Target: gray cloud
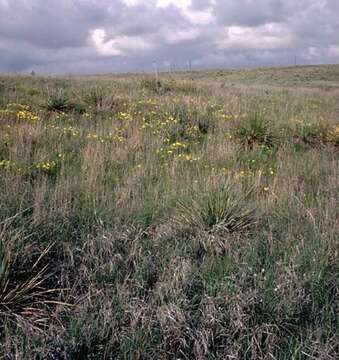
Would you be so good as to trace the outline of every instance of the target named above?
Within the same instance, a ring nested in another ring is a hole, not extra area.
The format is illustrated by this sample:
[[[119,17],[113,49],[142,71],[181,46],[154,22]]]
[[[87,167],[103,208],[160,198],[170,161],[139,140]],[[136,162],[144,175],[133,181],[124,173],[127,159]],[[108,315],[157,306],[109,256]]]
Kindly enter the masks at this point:
[[[0,72],[6,72],[35,70],[39,73],[98,73],[124,71],[138,71],[151,70],[155,61],[161,69],[169,69],[170,64],[176,64],[176,68],[187,68],[189,59],[195,68],[218,67],[234,67],[291,64],[296,54],[300,63],[324,63],[339,62],[339,2],[335,0],[219,0],[85,0],[0,0]]]

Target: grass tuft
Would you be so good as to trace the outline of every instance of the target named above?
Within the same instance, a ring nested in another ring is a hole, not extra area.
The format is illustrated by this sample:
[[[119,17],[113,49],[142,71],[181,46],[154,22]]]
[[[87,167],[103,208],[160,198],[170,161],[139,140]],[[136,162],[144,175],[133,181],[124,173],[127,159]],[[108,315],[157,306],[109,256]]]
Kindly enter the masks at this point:
[[[60,290],[56,288],[52,288],[48,283],[51,276],[49,272],[48,266],[44,260],[51,249],[52,245],[48,246],[41,252],[30,254],[31,249],[26,247],[23,242],[28,238],[23,235],[23,232],[12,233],[7,231],[5,223],[0,232],[0,324],[4,327],[7,323],[20,327],[28,323],[34,328],[38,329],[46,325],[51,315],[51,307],[59,302],[58,294]]]
[[[231,233],[243,231],[255,223],[254,212],[254,208],[250,208],[247,202],[250,192],[243,195],[234,192],[229,182],[225,182],[220,188],[214,189],[202,194],[200,193],[192,195],[192,200],[186,203],[179,200],[178,213],[175,217],[175,222],[186,228],[205,231],[211,233]]]

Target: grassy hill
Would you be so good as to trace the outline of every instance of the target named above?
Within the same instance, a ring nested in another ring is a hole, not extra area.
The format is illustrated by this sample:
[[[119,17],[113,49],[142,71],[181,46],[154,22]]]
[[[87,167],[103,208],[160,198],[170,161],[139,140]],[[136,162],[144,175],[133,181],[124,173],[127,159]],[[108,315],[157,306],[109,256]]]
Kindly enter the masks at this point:
[[[306,67],[239,70],[215,70],[200,72],[160,74],[158,81],[151,75],[54,77],[1,76],[0,81],[0,315],[1,357],[7,359],[335,359],[339,351],[338,330],[338,232],[339,65]]]
[[[339,85],[339,65],[325,65],[321,66],[305,66],[278,68],[247,69],[245,70],[218,70],[193,73],[193,78],[209,81],[211,80],[222,83],[229,84],[260,85],[266,85],[292,87],[296,86],[301,87],[307,87],[327,89],[337,89]]]

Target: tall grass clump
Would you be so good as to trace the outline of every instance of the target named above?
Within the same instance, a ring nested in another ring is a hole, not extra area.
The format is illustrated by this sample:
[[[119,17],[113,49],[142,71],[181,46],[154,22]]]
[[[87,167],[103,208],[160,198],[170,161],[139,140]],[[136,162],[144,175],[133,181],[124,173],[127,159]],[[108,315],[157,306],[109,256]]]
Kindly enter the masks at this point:
[[[85,100],[88,105],[98,108],[102,107],[104,104],[106,96],[106,92],[105,91],[102,87],[96,86],[94,87],[92,87],[85,95]]]
[[[160,94],[165,93],[171,90],[171,86],[169,82],[166,80],[160,80],[159,78],[155,77],[143,77],[145,78],[141,79],[140,84],[141,89],[143,89],[152,92],[156,94]]]
[[[178,208],[178,213],[175,218],[176,223],[189,229],[199,230],[212,233],[232,233],[246,230],[256,222],[254,217],[255,209],[249,206],[248,203],[250,192],[244,194],[236,193],[232,188],[230,182],[226,182],[219,188],[208,191],[204,193],[192,194],[192,200],[187,202],[179,201]]]
[[[7,103],[7,98],[6,94],[5,85],[1,83],[0,84],[0,107],[4,107]]]
[[[300,124],[298,124],[297,129],[297,137],[303,142],[308,145],[313,146],[321,145],[326,143],[328,139],[328,135],[329,131],[327,125],[322,123],[319,121],[305,121]]]
[[[0,328],[10,325],[15,327],[20,326],[24,326],[27,322],[34,328],[38,329],[46,325],[50,317],[52,304],[57,304],[59,289],[52,287],[57,284],[50,283],[50,279],[52,275],[46,260],[52,247],[48,245],[43,251],[38,248],[34,249],[25,243],[30,236],[25,236],[24,231],[13,231],[9,230],[9,222],[1,223],[0,236]]]

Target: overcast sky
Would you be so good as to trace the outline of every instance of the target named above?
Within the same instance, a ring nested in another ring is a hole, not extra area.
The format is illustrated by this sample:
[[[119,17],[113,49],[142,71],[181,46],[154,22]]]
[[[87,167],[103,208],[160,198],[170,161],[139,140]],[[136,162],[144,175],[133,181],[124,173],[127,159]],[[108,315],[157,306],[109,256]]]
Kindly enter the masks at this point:
[[[0,0],[0,72],[25,72],[34,70],[38,73],[100,73],[134,71],[150,71],[156,66],[162,70],[169,70],[171,66],[177,69],[187,69],[190,60],[193,69],[203,68],[268,66],[293,64],[295,55],[299,64],[339,63],[339,0]]]

